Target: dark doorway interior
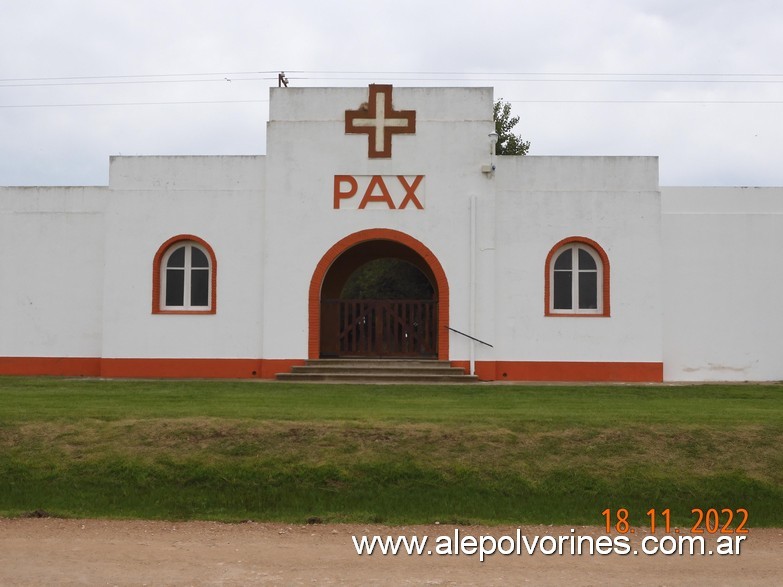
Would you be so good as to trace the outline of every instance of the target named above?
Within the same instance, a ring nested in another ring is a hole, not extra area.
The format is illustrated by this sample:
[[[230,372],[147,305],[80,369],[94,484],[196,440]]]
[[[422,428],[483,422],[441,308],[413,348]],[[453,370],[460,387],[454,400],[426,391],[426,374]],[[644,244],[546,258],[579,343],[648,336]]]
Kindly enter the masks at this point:
[[[352,248],[335,261],[324,280],[321,302],[321,357],[353,357],[378,358],[411,357],[433,358],[437,356],[437,287],[431,271],[424,260],[415,252],[401,244],[391,241],[371,241]]]
[[[414,265],[407,261],[395,258],[379,258],[363,264],[350,275],[341,293],[340,299],[411,299],[432,300],[434,295],[434,289],[428,278]]]

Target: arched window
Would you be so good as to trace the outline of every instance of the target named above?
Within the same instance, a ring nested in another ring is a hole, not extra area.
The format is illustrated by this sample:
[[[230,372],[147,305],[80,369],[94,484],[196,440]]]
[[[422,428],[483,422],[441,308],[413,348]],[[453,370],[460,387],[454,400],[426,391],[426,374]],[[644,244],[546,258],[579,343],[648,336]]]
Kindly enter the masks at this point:
[[[556,244],[547,256],[545,282],[545,316],[609,316],[609,263],[606,254],[597,243],[584,237],[571,237]]]
[[[153,313],[215,313],[216,305],[216,263],[214,253],[210,246],[200,238],[190,235],[180,235],[169,240],[160,247],[154,261],[153,276]]]

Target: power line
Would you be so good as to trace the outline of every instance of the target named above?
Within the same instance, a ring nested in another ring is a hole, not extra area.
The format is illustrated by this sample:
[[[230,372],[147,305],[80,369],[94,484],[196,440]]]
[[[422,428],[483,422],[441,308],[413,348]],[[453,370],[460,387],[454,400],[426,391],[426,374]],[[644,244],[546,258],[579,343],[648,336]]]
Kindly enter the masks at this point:
[[[251,72],[210,72],[188,73],[147,74],[141,75],[119,75],[97,76],[81,76],[59,77],[11,78],[0,78],[0,82],[53,81],[84,80],[119,79],[150,78],[175,77],[217,76],[225,76],[277,74],[277,71],[253,71]]]
[[[783,76],[779,79],[607,79],[567,78],[538,79],[522,78],[508,78],[504,79],[492,78],[475,78],[439,77],[437,78],[399,78],[394,81],[463,81],[496,82],[545,83],[607,83],[630,84],[709,84],[715,83],[736,84],[778,84],[783,83]],[[366,80],[366,77],[329,77],[325,76],[311,77],[290,76],[289,80],[318,80],[353,81]]]
[[[783,84],[783,74],[765,73],[689,73],[556,72],[393,72],[287,70],[292,80],[333,80],[356,81],[385,76],[407,76],[392,81],[423,82],[456,81],[490,83],[567,83],[658,84],[709,83],[732,84]],[[129,75],[5,78],[0,80],[0,88],[121,85],[132,84],[225,83],[248,81],[271,81],[277,79],[277,71],[236,71],[228,72],[175,73]],[[541,104],[717,104],[781,104],[783,101],[772,100],[602,99],[509,100],[514,103]],[[0,105],[0,108],[45,108],[221,104],[264,102],[269,100],[221,100],[183,101],[174,101],[61,103]],[[341,77],[337,76],[368,76],[364,77]]]
[[[285,70],[289,73],[358,75],[455,75],[478,76],[586,76],[631,77],[651,77],[655,76],[662,77],[676,76],[683,77],[698,77],[702,76],[715,77],[783,77],[783,73],[766,73],[762,72],[754,73],[722,73],[718,72],[710,73],[702,73],[684,72],[680,73],[666,72],[649,73],[609,72],[537,72],[533,71],[523,72],[494,72],[490,71],[476,72],[435,72],[431,71],[417,72],[389,71],[382,72],[359,71],[301,71]]]
[[[701,72],[681,73],[661,72],[653,73],[601,72],[442,72],[425,71],[415,72],[395,71],[377,72],[365,71],[287,70],[289,74],[297,74],[289,79],[304,80],[338,80],[351,81],[398,76],[397,81],[472,81],[505,82],[513,81],[530,82],[620,83],[783,83],[783,74],[769,73],[705,73]],[[23,87],[73,85],[102,85],[116,83],[138,84],[147,83],[183,83],[237,81],[264,81],[273,79],[278,71],[241,71],[233,72],[167,73],[163,74],[91,76],[0,78],[0,87]],[[201,78],[205,76],[218,76],[218,79],[173,79],[178,78]]]
[[[654,100],[506,100],[511,103],[528,104],[650,104],[673,105],[776,105],[783,104],[783,100],[777,101],[771,100]],[[200,105],[223,104],[268,103],[269,99],[254,99],[250,100],[220,100],[198,101],[168,101],[146,102],[125,102],[53,104],[22,104],[0,105],[0,109],[51,108],[100,107],[155,106],[168,105]]]
[[[179,80],[165,79],[141,80],[134,80],[92,81],[47,82],[23,83],[0,83],[0,88],[13,87],[48,87],[81,86],[119,85],[140,84],[162,84],[185,83],[226,83],[248,81],[266,81],[277,78],[268,77],[258,78],[230,78],[226,77],[222,79],[183,79]]]
[[[506,100],[511,103],[576,104],[692,104],[699,105],[722,104],[783,104],[783,100],[775,101],[777,100]]]
[[[77,107],[98,107],[121,106],[147,106],[170,105],[189,105],[212,104],[228,104],[251,103],[265,103],[270,101],[263,99],[254,99],[252,100],[223,100],[201,101],[188,101],[144,102],[125,102],[103,103],[89,103],[55,104],[0,105],[0,108],[15,108],[19,109],[26,108],[54,108]]]

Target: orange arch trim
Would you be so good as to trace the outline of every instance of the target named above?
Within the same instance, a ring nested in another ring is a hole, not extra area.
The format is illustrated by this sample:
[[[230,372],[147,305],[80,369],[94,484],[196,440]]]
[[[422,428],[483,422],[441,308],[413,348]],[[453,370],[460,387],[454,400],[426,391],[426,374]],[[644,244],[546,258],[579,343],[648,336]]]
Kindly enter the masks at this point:
[[[217,277],[217,263],[214,251],[210,245],[202,239],[196,236],[188,234],[183,234],[172,237],[162,244],[156,253],[153,261],[152,292],[152,314],[215,314],[217,305],[216,291]],[[179,242],[191,241],[201,246],[209,255],[211,268],[211,305],[209,309],[205,310],[162,310],[160,301],[161,295],[161,266],[162,258],[170,247]]]
[[[397,242],[415,251],[427,263],[435,278],[438,290],[438,359],[449,360],[449,288],[446,274],[434,253],[422,243],[409,235],[392,229],[375,228],[360,231],[346,236],[331,247],[317,264],[310,282],[308,305],[309,314],[308,357],[316,360],[320,355],[320,298],[322,284],[329,269],[337,258],[355,245],[372,240],[384,240]]]
[[[545,266],[545,283],[544,294],[545,316],[586,317],[610,317],[610,265],[608,256],[602,247],[595,241],[586,237],[578,236],[573,236],[563,239],[555,244],[546,257]],[[579,243],[587,245],[595,251],[599,256],[603,265],[602,296],[602,312],[597,314],[557,313],[551,312],[549,303],[551,290],[550,275],[550,268],[554,254],[561,248],[572,243]]]

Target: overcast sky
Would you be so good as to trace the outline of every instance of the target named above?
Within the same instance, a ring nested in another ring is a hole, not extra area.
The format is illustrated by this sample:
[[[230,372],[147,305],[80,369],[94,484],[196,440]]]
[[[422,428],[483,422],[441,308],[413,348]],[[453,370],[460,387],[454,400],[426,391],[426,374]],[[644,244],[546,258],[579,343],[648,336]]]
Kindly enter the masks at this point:
[[[496,98],[505,98],[521,120],[516,130],[532,143],[531,155],[659,155],[662,185],[783,185],[783,3],[779,0],[470,0],[280,0],[0,0],[0,185],[106,185],[110,155],[265,154],[268,88],[277,84],[276,71],[285,70],[293,86],[365,86],[369,83],[392,83],[396,86],[494,86]]]

